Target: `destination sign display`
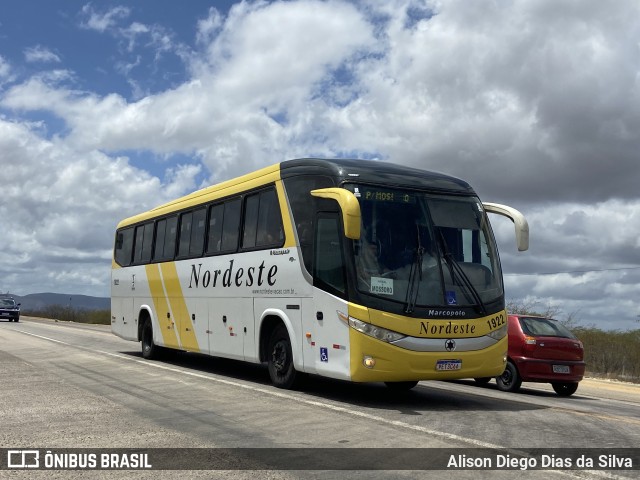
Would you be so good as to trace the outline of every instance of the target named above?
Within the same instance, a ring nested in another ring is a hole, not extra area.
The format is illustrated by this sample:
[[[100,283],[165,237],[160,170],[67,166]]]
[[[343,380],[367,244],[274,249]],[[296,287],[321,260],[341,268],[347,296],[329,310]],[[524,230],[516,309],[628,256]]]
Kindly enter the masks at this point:
[[[409,193],[397,190],[392,190],[380,189],[365,187],[355,187],[354,192],[355,196],[361,200],[374,202],[389,203],[393,203],[414,204],[416,200],[415,196]]]

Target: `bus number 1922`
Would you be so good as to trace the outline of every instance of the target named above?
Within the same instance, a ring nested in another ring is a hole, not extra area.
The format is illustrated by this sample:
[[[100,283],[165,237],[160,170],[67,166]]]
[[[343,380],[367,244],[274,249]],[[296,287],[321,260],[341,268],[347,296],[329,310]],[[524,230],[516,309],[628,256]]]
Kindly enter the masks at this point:
[[[492,318],[488,320],[487,319],[487,323],[490,329],[490,330],[494,330],[504,325],[506,320],[504,314],[500,314]]]

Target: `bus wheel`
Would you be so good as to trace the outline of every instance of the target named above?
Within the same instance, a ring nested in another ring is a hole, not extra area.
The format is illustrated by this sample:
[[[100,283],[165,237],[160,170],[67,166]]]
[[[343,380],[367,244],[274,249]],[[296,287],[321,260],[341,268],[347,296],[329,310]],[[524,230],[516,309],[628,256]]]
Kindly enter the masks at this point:
[[[151,320],[146,320],[142,332],[142,338],[141,342],[142,346],[142,354],[143,358],[148,359],[153,359],[157,357],[158,353],[159,347],[155,345],[153,338],[153,330]]]
[[[390,390],[395,391],[407,391],[415,387],[418,383],[418,381],[402,381],[400,382],[385,382],[385,384]]]
[[[507,364],[505,369],[501,376],[496,377],[496,381],[498,389],[502,391],[512,392],[516,392],[520,388],[522,381],[519,375],[518,371],[516,367],[511,361],[507,361]]]
[[[296,380],[296,371],[294,367],[292,351],[291,345],[287,330],[284,325],[280,325],[272,332],[268,346],[268,368],[271,380],[274,386],[278,388],[288,389],[292,388]]]
[[[553,388],[556,393],[561,396],[570,396],[575,393],[578,387],[578,383],[553,382],[552,385]]]

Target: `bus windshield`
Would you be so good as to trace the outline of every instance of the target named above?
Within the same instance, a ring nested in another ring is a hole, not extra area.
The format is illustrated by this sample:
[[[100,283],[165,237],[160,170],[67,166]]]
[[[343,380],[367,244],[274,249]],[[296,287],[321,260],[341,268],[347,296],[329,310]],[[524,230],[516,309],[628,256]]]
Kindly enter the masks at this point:
[[[404,303],[406,312],[411,312],[415,307],[474,306],[483,310],[486,303],[501,298],[503,293],[502,276],[494,239],[480,200],[476,197],[423,193],[412,190],[381,188],[364,185],[351,185],[350,189],[359,200],[361,211],[361,238],[353,243],[353,250],[358,290],[365,294]]]

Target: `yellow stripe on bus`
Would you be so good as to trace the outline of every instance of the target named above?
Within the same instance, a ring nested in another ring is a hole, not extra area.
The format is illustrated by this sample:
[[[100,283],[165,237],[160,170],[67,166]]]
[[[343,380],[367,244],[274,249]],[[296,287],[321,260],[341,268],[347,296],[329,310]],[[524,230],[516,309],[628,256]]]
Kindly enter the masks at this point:
[[[189,351],[200,352],[192,321],[184,298],[179,280],[177,269],[174,262],[160,264],[163,279],[168,298],[174,318],[178,326],[178,331],[182,348]]]
[[[165,346],[179,347],[175,329],[173,327],[173,322],[166,314],[170,312],[163,286],[158,264],[147,264],[145,268],[151,294],[153,300],[158,323],[163,340]]]

